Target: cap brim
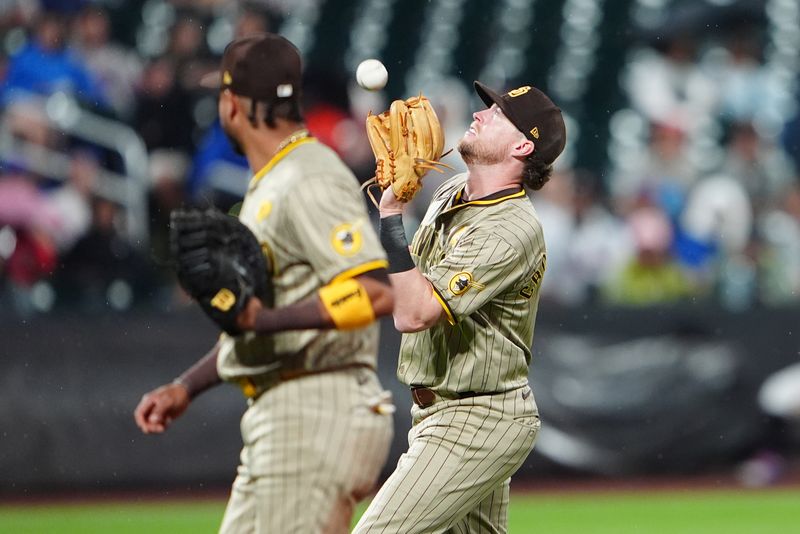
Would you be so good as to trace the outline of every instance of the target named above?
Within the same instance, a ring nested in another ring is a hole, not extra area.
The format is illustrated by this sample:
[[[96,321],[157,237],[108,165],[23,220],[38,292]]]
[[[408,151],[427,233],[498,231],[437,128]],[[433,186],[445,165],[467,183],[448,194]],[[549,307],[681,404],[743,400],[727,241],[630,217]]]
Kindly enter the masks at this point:
[[[495,104],[498,106],[512,123],[516,127],[522,131],[516,121],[513,113],[508,106],[506,101],[497,93],[479,81],[474,81],[474,89],[478,95],[488,108]]]
[[[474,88],[476,92],[481,99],[487,107],[491,107],[492,104],[496,104],[501,107],[502,99],[499,95],[484,84],[479,81],[474,81]]]
[[[221,88],[222,82],[222,71],[213,71],[201,77],[199,81],[199,85],[204,88],[208,89],[217,90]]]

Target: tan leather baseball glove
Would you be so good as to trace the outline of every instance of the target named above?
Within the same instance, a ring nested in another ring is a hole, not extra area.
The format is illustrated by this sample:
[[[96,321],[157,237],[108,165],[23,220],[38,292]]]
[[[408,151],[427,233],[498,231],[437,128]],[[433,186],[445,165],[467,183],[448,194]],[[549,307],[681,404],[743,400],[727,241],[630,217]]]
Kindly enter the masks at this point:
[[[421,94],[416,97],[393,101],[389,110],[377,115],[369,114],[366,119],[366,128],[370,144],[376,159],[376,176],[364,183],[363,187],[368,189],[372,185],[377,184],[382,191],[391,187],[397,199],[404,203],[410,201],[422,186],[421,179],[430,170],[443,172],[440,167],[451,167],[439,161],[443,155],[444,137],[438,118],[429,100]],[[377,204],[370,193],[373,202]]]

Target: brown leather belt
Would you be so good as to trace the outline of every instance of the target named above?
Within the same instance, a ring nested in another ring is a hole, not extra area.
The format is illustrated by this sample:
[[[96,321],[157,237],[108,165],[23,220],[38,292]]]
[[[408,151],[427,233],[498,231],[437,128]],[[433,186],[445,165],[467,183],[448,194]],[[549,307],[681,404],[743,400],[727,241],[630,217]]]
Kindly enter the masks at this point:
[[[494,394],[489,392],[465,392],[450,394],[443,396],[426,387],[416,386],[411,386],[411,395],[414,402],[418,406],[422,408],[426,408],[434,404],[437,400],[448,399],[462,399],[485,395]]]

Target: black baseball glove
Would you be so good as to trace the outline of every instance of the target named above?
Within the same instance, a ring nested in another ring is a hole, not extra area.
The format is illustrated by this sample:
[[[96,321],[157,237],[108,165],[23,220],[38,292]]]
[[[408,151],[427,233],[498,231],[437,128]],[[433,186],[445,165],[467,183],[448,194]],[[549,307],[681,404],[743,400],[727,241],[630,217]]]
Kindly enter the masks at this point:
[[[271,286],[269,280],[269,266],[259,242],[250,230],[235,217],[223,213],[212,208],[205,210],[176,210],[172,212],[170,226],[170,244],[173,257],[176,263],[177,276],[181,286],[198,303],[205,313],[227,333],[233,335],[242,334],[237,325],[237,317],[252,296],[259,297],[266,306],[271,304]]]

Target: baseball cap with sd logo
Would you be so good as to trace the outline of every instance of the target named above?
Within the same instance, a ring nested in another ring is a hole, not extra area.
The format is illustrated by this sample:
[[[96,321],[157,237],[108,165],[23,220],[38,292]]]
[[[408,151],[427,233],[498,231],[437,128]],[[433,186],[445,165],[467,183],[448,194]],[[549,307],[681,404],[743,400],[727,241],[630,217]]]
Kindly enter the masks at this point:
[[[475,81],[474,86],[477,93],[484,103],[488,106],[495,104],[501,109],[506,116],[535,146],[534,151],[545,163],[550,164],[560,155],[564,148],[566,141],[566,129],[561,110],[542,91],[531,86],[523,86],[512,90],[502,95],[498,94],[479,81]]]

